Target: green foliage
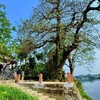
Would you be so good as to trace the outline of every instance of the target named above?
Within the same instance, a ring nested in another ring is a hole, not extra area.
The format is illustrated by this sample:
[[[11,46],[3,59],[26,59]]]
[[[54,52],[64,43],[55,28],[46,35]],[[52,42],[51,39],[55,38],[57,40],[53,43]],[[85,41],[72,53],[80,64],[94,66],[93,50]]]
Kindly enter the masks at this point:
[[[17,89],[11,87],[5,86],[0,86],[0,100],[37,100],[37,98],[35,96],[33,97]]]
[[[75,83],[78,88],[83,89],[82,83],[78,80],[76,79],[74,79]]]
[[[44,55],[42,54],[44,53],[39,53],[35,55],[37,59],[38,60],[42,60]]]
[[[34,69],[35,65],[36,65],[36,61],[34,57],[31,56],[27,59],[29,59],[29,65],[30,69]]]
[[[25,64],[23,65],[21,65],[22,70],[25,72],[25,79],[33,79],[34,73],[34,69],[36,65],[36,61],[34,57],[30,56],[26,58],[23,57],[24,61],[25,59]],[[27,64],[26,62],[27,60]]]
[[[44,73],[43,72],[46,67],[46,65],[42,63],[36,63],[36,65],[34,69],[34,72],[38,74],[40,73]]]
[[[5,8],[6,8],[4,5],[0,4],[0,58],[2,58],[6,56],[7,58],[9,54],[10,56],[12,52],[11,51],[9,47],[11,42],[12,37],[11,34],[11,29],[12,31],[11,25],[9,21],[6,16]]]
[[[92,100],[92,98],[91,98],[84,92],[85,91],[79,88],[80,93],[82,97],[88,100]]]
[[[41,73],[43,74],[43,79],[46,80],[51,79],[51,75],[52,77],[50,70],[49,70],[47,65],[43,63],[36,63],[36,65],[33,70],[34,76],[35,77],[39,76],[37,75]]]

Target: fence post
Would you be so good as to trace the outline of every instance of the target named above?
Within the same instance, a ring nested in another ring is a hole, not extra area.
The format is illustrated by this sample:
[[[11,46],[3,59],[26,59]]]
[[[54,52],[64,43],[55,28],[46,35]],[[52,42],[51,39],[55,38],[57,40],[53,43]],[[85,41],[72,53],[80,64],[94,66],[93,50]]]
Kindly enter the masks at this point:
[[[43,80],[43,74],[41,72],[39,75],[39,83],[42,84]]]
[[[21,74],[17,74],[17,83],[20,83],[20,80]]]
[[[68,81],[68,83],[72,83],[73,81],[73,75],[72,75],[69,73],[67,73]]]
[[[24,78],[24,71],[22,71],[22,75],[21,79],[23,82]]]

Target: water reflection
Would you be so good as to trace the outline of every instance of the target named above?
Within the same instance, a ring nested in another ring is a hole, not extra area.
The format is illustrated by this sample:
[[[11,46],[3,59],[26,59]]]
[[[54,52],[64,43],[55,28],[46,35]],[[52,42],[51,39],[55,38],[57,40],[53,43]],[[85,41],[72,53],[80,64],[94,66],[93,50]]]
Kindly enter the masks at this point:
[[[84,82],[83,85],[85,92],[94,100],[100,100],[100,80],[95,80],[97,81],[89,82]]]

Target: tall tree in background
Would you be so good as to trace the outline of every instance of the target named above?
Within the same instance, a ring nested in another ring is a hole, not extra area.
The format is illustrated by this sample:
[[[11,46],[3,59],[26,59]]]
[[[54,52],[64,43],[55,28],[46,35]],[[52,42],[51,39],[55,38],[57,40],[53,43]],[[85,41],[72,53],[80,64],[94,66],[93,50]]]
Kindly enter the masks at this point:
[[[50,58],[47,59],[48,63],[49,61],[51,62],[51,66],[53,69],[52,73],[55,75],[58,71],[60,68],[61,70],[63,66],[71,53],[73,53],[75,49],[77,49],[79,45],[83,42],[84,42],[84,44],[92,45],[95,49],[95,47],[100,48],[100,42],[98,30],[100,20],[99,17],[100,17],[99,13],[100,9],[100,5],[98,4],[97,4],[96,0],[71,0],[73,1],[69,0],[43,0],[38,7],[33,9],[33,12],[30,18],[26,20],[22,20],[19,26],[19,30],[18,31],[20,40],[25,39],[26,43],[30,43],[27,47],[27,48],[22,47],[24,51],[30,50],[30,52],[37,48],[43,51],[43,48],[46,48],[49,44],[50,46],[50,48],[48,48],[47,53],[49,54]]]

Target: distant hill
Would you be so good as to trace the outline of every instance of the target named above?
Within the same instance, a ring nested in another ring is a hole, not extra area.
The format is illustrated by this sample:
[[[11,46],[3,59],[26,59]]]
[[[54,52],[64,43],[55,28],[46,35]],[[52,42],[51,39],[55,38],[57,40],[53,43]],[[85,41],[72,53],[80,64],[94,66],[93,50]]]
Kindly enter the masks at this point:
[[[100,74],[90,75],[92,74],[88,74],[86,75],[82,75],[76,76],[74,77],[82,82],[88,81],[91,82],[96,80],[100,80]]]

